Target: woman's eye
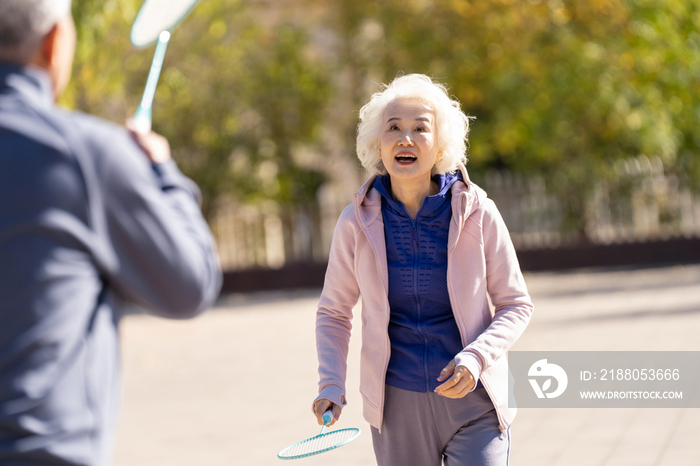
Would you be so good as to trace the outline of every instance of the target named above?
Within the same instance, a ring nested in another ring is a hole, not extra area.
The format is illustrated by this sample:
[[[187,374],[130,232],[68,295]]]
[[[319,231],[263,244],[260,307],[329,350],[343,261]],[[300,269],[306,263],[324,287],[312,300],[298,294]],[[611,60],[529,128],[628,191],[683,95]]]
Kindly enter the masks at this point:
[[[417,127],[415,131],[420,132],[426,131],[425,130],[425,128],[421,127]]]
[[[394,130],[398,130],[399,129],[397,125],[394,125],[390,126],[389,130],[394,131]]]

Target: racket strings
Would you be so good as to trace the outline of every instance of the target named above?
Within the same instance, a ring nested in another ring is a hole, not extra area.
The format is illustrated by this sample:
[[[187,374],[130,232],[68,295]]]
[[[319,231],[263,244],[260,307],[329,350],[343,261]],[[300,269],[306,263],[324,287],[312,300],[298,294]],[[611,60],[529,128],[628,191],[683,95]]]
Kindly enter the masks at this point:
[[[324,452],[341,446],[359,436],[359,429],[343,429],[322,434],[310,438],[291,446],[279,453],[279,457],[291,458],[308,456]]]
[[[156,41],[160,33],[166,30],[170,30],[180,22],[194,6],[200,0],[146,0],[142,6],[136,18],[132,27],[131,36],[132,43],[137,46],[144,46]]]

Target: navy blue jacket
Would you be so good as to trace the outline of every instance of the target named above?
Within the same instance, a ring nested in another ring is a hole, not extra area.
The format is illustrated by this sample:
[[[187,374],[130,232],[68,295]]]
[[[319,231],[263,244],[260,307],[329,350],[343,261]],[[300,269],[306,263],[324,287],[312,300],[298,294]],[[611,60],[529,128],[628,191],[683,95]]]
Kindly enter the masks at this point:
[[[152,165],[123,128],[86,115],[62,111],[54,106],[50,78],[43,71],[0,63],[0,465],[106,465],[110,459],[119,389],[119,368],[117,323],[121,304],[128,300],[159,315],[178,319],[194,316],[211,304],[219,293],[221,278],[214,242],[196,201],[197,187],[180,173],[174,162]]]
[[[447,246],[449,226],[452,216],[450,187],[459,177],[458,173],[434,176],[440,191],[435,195],[426,197],[415,218],[411,219],[402,203],[391,197],[390,176],[378,176],[373,185],[382,196],[382,214],[385,227],[385,237],[389,278],[389,289],[390,319],[388,331],[391,344],[391,354],[386,377],[386,384],[402,389],[419,392],[433,391],[441,382],[436,381],[442,369],[463,349],[460,335],[451,307],[447,287]]]

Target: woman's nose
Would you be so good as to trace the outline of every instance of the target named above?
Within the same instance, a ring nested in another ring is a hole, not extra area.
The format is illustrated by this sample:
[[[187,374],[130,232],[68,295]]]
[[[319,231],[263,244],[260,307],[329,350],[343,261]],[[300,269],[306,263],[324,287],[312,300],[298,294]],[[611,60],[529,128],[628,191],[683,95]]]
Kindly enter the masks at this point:
[[[408,133],[403,133],[400,138],[399,140],[399,144],[404,145],[413,145],[413,142]]]

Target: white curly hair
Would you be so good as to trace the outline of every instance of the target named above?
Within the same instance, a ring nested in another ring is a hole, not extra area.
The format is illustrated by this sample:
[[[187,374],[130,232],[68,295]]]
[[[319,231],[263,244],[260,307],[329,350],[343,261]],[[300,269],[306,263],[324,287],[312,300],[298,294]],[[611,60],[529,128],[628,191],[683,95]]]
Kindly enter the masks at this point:
[[[433,168],[432,174],[443,174],[455,171],[460,161],[466,164],[466,156],[470,118],[462,112],[460,103],[450,97],[445,86],[422,74],[409,74],[395,78],[389,85],[384,85],[381,90],[373,95],[370,100],[359,112],[360,121],[358,128],[356,143],[357,154],[363,166],[372,174],[386,174],[387,172],[380,158],[380,140],[384,123],[383,118],[387,106],[394,101],[404,99],[417,99],[429,105],[435,111],[435,120],[437,147],[442,156]]]

